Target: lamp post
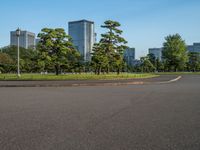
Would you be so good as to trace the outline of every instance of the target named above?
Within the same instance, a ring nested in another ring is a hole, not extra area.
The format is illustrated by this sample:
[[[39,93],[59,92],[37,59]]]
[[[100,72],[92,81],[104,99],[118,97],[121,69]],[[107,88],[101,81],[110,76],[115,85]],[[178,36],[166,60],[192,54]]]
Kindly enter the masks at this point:
[[[20,74],[20,53],[19,46],[20,42],[19,44],[20,31],[21,32],[19,28],[16,30],[17,42],[17,73],[18,77],[22,76]]]

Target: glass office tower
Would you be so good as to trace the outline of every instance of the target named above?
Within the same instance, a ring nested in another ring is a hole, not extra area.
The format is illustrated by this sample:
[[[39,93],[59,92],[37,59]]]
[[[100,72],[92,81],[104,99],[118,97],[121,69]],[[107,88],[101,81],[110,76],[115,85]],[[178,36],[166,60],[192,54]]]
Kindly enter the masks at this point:
[[[69,31],[69,35],[72,37],[73,43],[76,48],[84,58],[85,61],[90,61],[91,59],[91,55],[93,46],[95,42],[96,36],[95,38],[95,33],[94,22],[86,20],[79,20],[81,21],[77,21],[69,22],[68,27]]]

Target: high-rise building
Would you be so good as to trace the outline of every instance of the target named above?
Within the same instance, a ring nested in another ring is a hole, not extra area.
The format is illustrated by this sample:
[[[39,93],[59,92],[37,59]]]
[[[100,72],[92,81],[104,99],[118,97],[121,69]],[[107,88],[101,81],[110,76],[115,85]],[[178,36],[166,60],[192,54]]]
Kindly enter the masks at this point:
[[[162,60],[162,54],[163,48],[150,48],[149,50],[149,54],[155,54],[153,55],[157,58],[156,59]]]
[[[126,62],[129,66],[134,66],[135,56],[135,48],[129,48],[125,50],[124,54],[124,58]]]
[[[26,31],[22,31],[20,32],[19,41],[19,46],[27,49],[30,48],[34,48],[35,46],[35,34],[31,32]],[[11,31],[10,34],[10,45],[14,45],[17,46],[18,42],[17,38],[16,31]]]
[[[200,53],[200,43],[195,43],[192,45],[188,45],[187,48],[188,52],[196,52]]]
[[[77,21],[69,22],[68,25],[69,34],[72,38],[73,43],[76,48],[84,58],[85,61],[90,61],[91,59],[91,55],[93,46],[95,42],[96,37],[95,36],[95,29],[94,22],[86,20],[79,20],[81,21]]]
[[[36,37],[35,42],[36,47],[37,45],[41,40],[42,39],[37,38]]]

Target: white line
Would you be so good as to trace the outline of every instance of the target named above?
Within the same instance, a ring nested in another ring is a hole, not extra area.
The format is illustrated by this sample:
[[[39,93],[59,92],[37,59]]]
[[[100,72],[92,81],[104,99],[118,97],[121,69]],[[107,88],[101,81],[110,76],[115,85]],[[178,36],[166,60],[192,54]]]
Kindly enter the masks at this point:
[[[169,81],[160,82],[158,82],[162,84],[166,83],[170,83],[175,82],[181,79],[182,77],[183,76],[178,76],[178,77]]]

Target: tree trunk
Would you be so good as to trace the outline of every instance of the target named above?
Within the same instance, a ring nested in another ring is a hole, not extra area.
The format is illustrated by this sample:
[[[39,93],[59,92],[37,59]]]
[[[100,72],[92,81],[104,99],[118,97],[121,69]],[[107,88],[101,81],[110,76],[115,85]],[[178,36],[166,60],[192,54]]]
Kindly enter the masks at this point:
[[[175,72],[178,72],[177,66],[175,66]]]
[[[117,72],[118,76],[120,73],[120,69],[118,67]]]
[[[59,65],[55,65],[56,76],[57,75],[59,75]]]
[[[99,67],[98,70],[98,75],[102,74],[101,73],[101,67]]]
[[[109,64],[107,67],[106,73],[109,74],[110,70]]]
[[[96,66],[95,70],[95,74],[98,75],[98,68]]]

